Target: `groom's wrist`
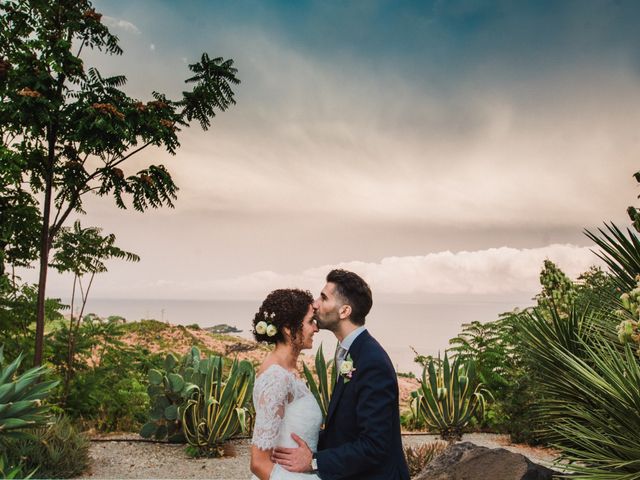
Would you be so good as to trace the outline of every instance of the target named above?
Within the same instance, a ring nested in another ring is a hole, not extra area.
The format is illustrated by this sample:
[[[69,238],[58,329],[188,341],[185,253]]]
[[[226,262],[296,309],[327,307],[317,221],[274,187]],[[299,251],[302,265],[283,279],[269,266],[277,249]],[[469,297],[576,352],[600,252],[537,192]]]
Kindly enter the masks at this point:
[[[311,472],[313,473],[317,472],[318,469],[317,464],[317,456],[316,452],[314,452],[312,453],[311,466]]]

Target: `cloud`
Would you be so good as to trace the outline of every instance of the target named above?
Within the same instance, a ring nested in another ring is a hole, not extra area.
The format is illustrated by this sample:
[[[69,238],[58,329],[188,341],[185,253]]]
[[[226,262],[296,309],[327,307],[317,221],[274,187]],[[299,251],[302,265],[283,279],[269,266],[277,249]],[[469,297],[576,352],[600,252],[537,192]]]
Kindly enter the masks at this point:
[[[357,272],[369,282],[376,296],[388,298],[419,298],[428,295],[501,295],[535,294],[539,289],[539,274],[545,259],[551,259],[573,280],[592,265],[602,264],[589,247],[555,244],[540,248],[521,249],[506,247],[460,252],[443,251],[422,256],[387,257],[378,262],[349,261],[333,265],[323,265],[292,273],[268,271],[258,271],[250,274],[196,284],[185,282],[158,280],[152,286],[157,293],[165,288],[175,294],[182,292],[206,298],[259,298],[275,288],[300,287],[317,292],[323,284],[327,273],[334,268],[341,268]]]
[[[203,133],[196,127],[182,133],[178,160],[149,151],[144,154],[152,161],[164,160],[181,185],[180,202],[186,208],[199,209],[204,205],[213,212],[239,212],[268,215],[307,212],[312,215],[333,215],[377,221],[439,226],[550,228],[591,226],[604,220],[623,218],[627,204],[635,197],[632,175],[638,153],[636,125],[640,122],[640,84],[629,56],[603,53],[602,62],[589,55],[571,56],[571,62],[551,63],[514,71],[510,56],[500,50],[489,32],[516,27],[497,19],[484,24],[483,54],[469,65],[455,48],[449,61],[442,65],[430,50],[398,57],[399,65],[385,56],[375,63],[347,48],[343,54],[331,55],[321,47],[300,46],[285,34],[262,24],[211,27],[186,45],[157,45],[161,54],[148,59],[139,84],[148,95],[150,78],[154,78],[153,89],[164,90],[155,83],[171,80],[178,92],[187,73],[182,60],[216,44],[213,54],[234,58],[243,83],[234,88],[239,103],[214,120],[211,130]],[[519,54],[528,61],[540,58],[526,49]],[[449,48],[460,45],[447,36]],[[444,15],[461,16],[467,9]],[[562,54],[574,43],[568,39]],[[130,61],[137,64],[139,58],[132,54]],[[426,41],[420,36],[413,45]]]
[[[141,33],[139,29],[136,25],[129,21],[108,16],[104,15],[102,19],[103,23],[110,28],[119,29],[130,33],[139,34]]]
[[[114,222],[112,229],[146,260],[134,271],[117,268],[101,281],[103,295],[129,295],[218,296],[262,295],[268,289],[292,284],[317,289],[330,265],[355,257],[366,263],[347,264],[362,270],[381,292],[509,292],[524,288],[535,292],[545,250],[533,248],[551,244],[580,244],[580,231],[605,221],[626,222],[625,208],[635,200],[638,187],[631,177],[640,151],[637,129],[640,119],[640,88],[637,53],[630,46],[638,31],[632,24],[637,15],[625,14],[626,25],[619,26],[624,12],[597,2],[598,8],[567,1],[559,15],[528,3],[498,2],[499,10],[477,8],[467,1],[429,10],[420,18],[411,6],[390,19],[385,8],[373,17],[355,5],[351,17],[333,15],[345,7],[340,1],[319,16],[297,8],[307,21],[271,20],[279,10],[236,8],[254,13],[203,15],[200,5],[190,10],[171,2],[148,17],[148,2],[136,2],[116,15],[144,24],[145,39],[123,34],[124,57],[117,57],[113,73],[126,73],[131,94],[147,101],[153,89],[178,97],[189,74],[182,59],[195,60],[202,51],[234,60],[242,83],[234,87],[238,104],[214,119],[211,129],[204,133],[196,126],[180,133],[181,147],[176,157],[148,148],[122,167],[131,175],[150,163],[165,163],[180,187],[177,209],[145,214],[144,221]],[[155,279],[164,278],[171,271],[170,284],[154,285]],[[153,55],[147,54],[152,38],[158,47]],[[164,232],[151,242],[147,232]],[[181,256],[168,255],[183,244]],[[505,245],[516,248],[488,250]],[[590,263],[579,256],[580,266]]]
[[[243,84],[238,87],[238,104],[214,122],[214,133],[201,134],[194,130],[186,134],[180,154],[185,168],[178,173],[193,194],[193,205],[201,206],[205,197],[213,210],[232,209],[250,212],[308,212],[443,225],[534,225],[539,227],[591,225],[625,210],[627,199],[634,198],[632,175],[638,151],[635,127],[640,121],[640,88],[635,74],[627,65],[603,66],[578,65],[562,70],[539,72],[528,82],[517,82],[504,72],[505,65],[489,65],[464,79],[452,79],[452,87],[443,91],[381,67],[372,77],[369,65],[350,58],[309,57],[275,37],[254,32],[236,42],[251,54],[237,59]]]

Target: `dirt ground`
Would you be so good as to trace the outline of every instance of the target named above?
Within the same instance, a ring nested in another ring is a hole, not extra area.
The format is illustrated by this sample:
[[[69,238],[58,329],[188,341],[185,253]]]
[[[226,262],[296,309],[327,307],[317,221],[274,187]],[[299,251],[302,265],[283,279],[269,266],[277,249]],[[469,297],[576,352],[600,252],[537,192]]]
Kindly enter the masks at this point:
[[[249,439],[237,440],[232,443],[235,456],[213,459],[192,459],[186,455],[184,445],[175,445],[156,443],[138,442],[139,437],[130,434],[105,437],[92,443],[90,451],[91,467],[81,478],[96,479],[203,479],[226,480],[248,480],[252,477],[249,468]],[[550,465],[557,456],[552,450],[510,444],[507,436],[492,434],[466,434],[463,440],[492,448],[502,447],[529,457],[535,463]],[[402,436],[405,446],[421,444],[437,440],[436,435],[408,434]]]

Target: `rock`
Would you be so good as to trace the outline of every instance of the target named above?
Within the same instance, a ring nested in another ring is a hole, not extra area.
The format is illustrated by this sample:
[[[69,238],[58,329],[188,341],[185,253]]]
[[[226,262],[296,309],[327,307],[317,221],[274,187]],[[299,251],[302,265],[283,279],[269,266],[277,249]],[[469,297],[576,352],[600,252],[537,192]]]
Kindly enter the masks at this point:
[[[523,455],[511,452],[502,448],[492,449],[485,447],[481,447],[469,442],[464,442],[451,445],[440,455],[425,467],[415,480],[480,480],[484,479],[491,480],[551,480],[553,475],[559,475],[559,473],[540,465],[535,464]]]
[[[225,345],[225,355],[227,356],[233,353],[246,352],[258,349],[258,344],[242,343],[236,343],[229,345]]]
[[[203,329],[212,333],[216,334],[239,333],[243,331],[241,330],[236,328],[236,327],[225,324],[221,324],[210,327]]]

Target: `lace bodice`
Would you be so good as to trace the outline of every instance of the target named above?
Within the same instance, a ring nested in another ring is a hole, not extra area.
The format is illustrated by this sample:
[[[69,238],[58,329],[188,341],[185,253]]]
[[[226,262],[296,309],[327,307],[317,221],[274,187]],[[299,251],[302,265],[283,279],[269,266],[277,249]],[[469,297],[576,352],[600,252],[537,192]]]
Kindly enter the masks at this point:
[[[261,374],[257,378],[254,385],[253,398],[256,415],[252,444],[263,450],[268,450],[277,446],[288,447],[297,447],[290,434],[295,433],[305,440],[312,450],[316,450],[319,430],[322,419],[321,411],[314,397],[309,390],[303,380],[293,373],[274,363]]]

